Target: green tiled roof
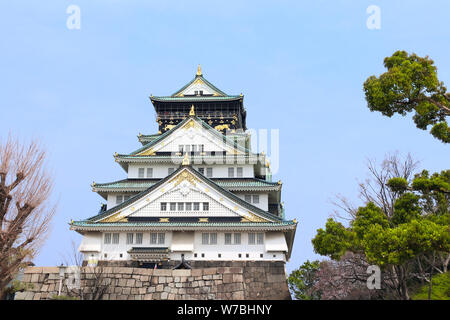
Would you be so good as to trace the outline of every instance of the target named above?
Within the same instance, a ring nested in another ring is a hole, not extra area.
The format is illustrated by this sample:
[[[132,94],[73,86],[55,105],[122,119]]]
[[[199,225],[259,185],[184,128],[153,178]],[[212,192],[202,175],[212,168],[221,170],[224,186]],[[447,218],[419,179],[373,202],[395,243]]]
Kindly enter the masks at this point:
[[[258,227],[291,226],[296,225],[296,222],[290,221],[284,220],[286,221],[272,222],[205,222],[125,222],[95,223],[87,221],[74,221],[71,225],[75,227],[119,227],[117,228],[124,227],[182,227],[244,227]]]
[[[222,178],[216,179],[212,178],[211,180],[221,187],[230,190],[260,189],[278,190],[282,186],[277,183],[255,178]],[[107,183],[96,183],[94,187],[94,191],[121,191],[125,190],[132,191],[142,191],[156,184],[161,179],[125,179]]]
[[[154,101],[169,102],[177,101],[190,102],[212,101],[229,101],[238,100],[244,97],[242,96],[237,95],[235,96],[185,96],[181,97],[163,96],[154,96],[150,98]]]

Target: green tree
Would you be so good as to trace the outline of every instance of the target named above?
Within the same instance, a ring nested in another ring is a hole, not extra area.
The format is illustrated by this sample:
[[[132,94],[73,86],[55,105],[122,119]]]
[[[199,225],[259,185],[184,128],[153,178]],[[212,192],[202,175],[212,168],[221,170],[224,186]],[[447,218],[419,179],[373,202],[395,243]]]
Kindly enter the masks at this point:
[[[437,73],[437,69],[434,65],[434,61],[427,57],[423,58],[413,54],[409,55],[406,51],[397,51],[390,57],[384,58],[384,65],[388,70],[378,77],[372,76],[367,79],[364,84],[365,95],[370,111],[379,111],[385,116],[391,117],[395,114],[399,114],[403,116],[411,112],[415,112],[413,119],[418,129],[426,130],[431,125],[431,135],[445,143],[450,143],[450,128],[447,122],[447,117],[450,116],[450,95],[443,83],[438,80]]]
[[[315,252],[339,260],[346,252],[350,252],[364,255],[368,263],[377,265],[385,270],[389,270],[394,277],[393,282],[397,296],[402,299],[409,299],[409,290],[408,286],[415,274],[419,273],[421,278],[425,278],[426,271],[423,267],[421,259],[430,264],[429,256],[437,254],[441,257],[443,266],[440,270],[432,263],[431,270],[436,269],[440,272],[446,272],[450,256],[449,210],[450,182],[450,169],[430,176],[427,171],[417,174],[411,183],[400,177],[395,177],[388,180],[385,187],[390,188],[392,192],[397,194],[394,201],[392,214],[371,202],[357,209],[348,228],[332,219],[328,220],[324,229],[319,229],[316,236],[312,241]]]
[[[449,272],[443,273],[433,277],[432,282],[432,286],[433,290],[431,294],[431,300],[450,300],[450,274]],[[428,300],[429,286],[425,285],[420,288],[412,297],[412,300]]]
[[[318,280],[316,275],[320,268],[320,262],[316,260],[311,262],[308,260],[297,269],[291,272],[288,278],[289,287],[296,300],[319,300],[321,295],[320,291],[314,289],[314,286]]]

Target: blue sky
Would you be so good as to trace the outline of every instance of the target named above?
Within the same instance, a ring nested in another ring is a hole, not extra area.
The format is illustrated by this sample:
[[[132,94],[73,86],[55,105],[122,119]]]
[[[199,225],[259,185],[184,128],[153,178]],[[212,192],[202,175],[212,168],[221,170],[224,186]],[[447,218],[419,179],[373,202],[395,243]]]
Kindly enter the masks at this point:
[[[169,95],[193,78],[199,62],[206,78],[228,94],[244,93],[249,129],[280,129],[280,169],[274,180],[283,180],[283,197],[287,217],[299,221],[293,254],[287,270],[295,268],[307,259],[319,258],[313,252],[311,239],[334,210],[330,202],[338,192],[357,202],[357,181],[367,177],[366,158],[375,158],[381,161],[387,152],[411,153],[427,170],[438,171],[449,168],[450,149],[427,133],[416,128],[410,118],[386,118],[367,109],[361,85],[368,76],[384,72],[382,60],[399,49],[431,57],[437,65],[440,79],[450,86],[450,23],[448,19],[450,4],[447,0],[344,1],[97,1],[3,1],[0,5],[0,139],[10,132],[22,139],[39,138],[49,151],[49,165],[55,176],[54,198],[59,204],[51,235],[34,263],[41,265],[61,264],[63,255],[70,253],[70,240],[80,241],[80,236],[68,229],[67,221],[89,217],[96,213],[103,199],[91,191],[91,181],[106,182],[125,177],[125,172],[113,161],[113,154],[130,152],[139,146],[136,136],[140,132],[149,134],[158,131],[149,95]],[[66,9],[73,3],[81,8],[81,30],[68,30]],[[369,30],[366,26],[368,5],[378,5],[381,9],[381,30]]]

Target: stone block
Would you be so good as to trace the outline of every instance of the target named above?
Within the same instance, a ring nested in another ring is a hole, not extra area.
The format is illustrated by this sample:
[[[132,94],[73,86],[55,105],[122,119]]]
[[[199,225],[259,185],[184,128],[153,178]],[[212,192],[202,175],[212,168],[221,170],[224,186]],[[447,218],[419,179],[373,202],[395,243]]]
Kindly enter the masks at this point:
[[[179,277],[184,276],[188,277],[192,275],[193,277],[192,271],[196,270],[182,269],[178,269],[180,270],[172,270],[172,275],[175,277]]]
[[[195,277],[202,276],[203,274],[203,269],[194,269],[190,270],[191,272],[191,276]]]
[[[134,287],[135,285],[135,281],[136,283],[135,279],[128,279],[126,285],[128,287]]]
[[[165,284],[166,282],[166,277],[164,276],[160,276],[159,279],[159,283],[161,284]]]
[[[243,282],[243,275],[241,274],[233,274],[233,282]]]
[[[147,290],[148,293],[154,293],[156,291],[156,287],[152,286],[153,287],[148,287]]]
[[[153,300],[153,294],[151,293],[147,294],[144,295],[144,300]]]
[[[36,283],[39,281],[39,275],[41,274],[37,273],[33,273],[31,277],[31,282]]]
[[[212,275],[217,273],[217,268],[205,268],[203,271],[203,275]]]
[[[164,285],[162,284],[160,284],[156,286],[156,292],[160,292],[163,291]]]
[[[153,271],[153,275],[164,276],[172,276],[172,270],[166,269],[156,269],[154,270]]]

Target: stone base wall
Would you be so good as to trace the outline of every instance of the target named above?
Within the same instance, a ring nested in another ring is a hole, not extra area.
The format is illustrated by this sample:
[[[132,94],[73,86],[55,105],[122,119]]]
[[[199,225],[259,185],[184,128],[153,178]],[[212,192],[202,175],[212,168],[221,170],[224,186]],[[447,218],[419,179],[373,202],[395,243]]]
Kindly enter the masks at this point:
[[[288,288],[284,266],[283,262],[232,262],[222,266],[209,267],[207,262],[202,262],[206,266],[189,270],[153,269],[122,267],[81,267],[79,273],[66,273],[62,282],[61,295],[74,297],[80,299],[129,300],[238,300],[246,299],[282,300],[291,299]],[[16,293],[15,300],[37,300],[54,299],[58,294],[60,279],[58,267],[30,267],[25,270],[22,281],[32,285],[27,291]]]

